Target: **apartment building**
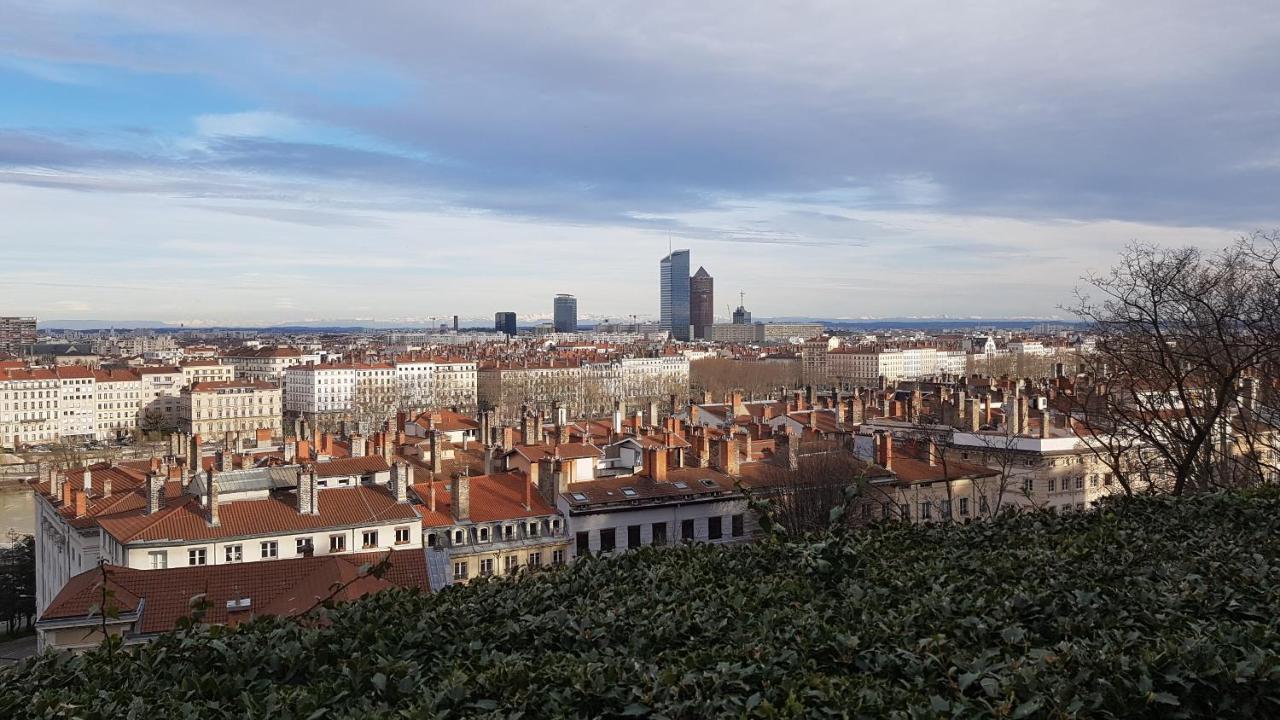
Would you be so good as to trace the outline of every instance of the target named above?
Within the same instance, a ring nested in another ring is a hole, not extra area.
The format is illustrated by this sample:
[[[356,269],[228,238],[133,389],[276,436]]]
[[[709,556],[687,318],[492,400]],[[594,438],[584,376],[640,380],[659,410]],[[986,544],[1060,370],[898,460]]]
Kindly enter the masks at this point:
[[[59,412],[60,380],[53,370],[43,369],[12,368],[0,370],[0,446],[40,444],[56,441],[62,426]]]
[[[522,405],[548,406],[557,402],[571,414],[586,415],[608,411],[616,401],[635,403],[669,399],[672,394],[682,399],[688,392],[689,360],[682,355],[665,355],[656,357],[621,358],[605,362],[585,363],[562,362],[528,363],[496,363],[482,366],[478,373],[477,388],[480,407],[497,410],[503,418],[517,418]]]
[[[889,382],[922,378],[943,373],[960,374],[965,372],[967,357],[964,351],[921,345],[846,345],[833,338],[834,342],[809,341],[802,346],[802,373],[806,381],[824,383],[830,382],[871,384],[882,377]]]
[[[539,493],[534,481],[520,473],[505,472],[472,477],[462,473],[447,481],[434,480],[416,484],[412,487],[422,518],[423,542],[427,548],[429,574],[432,589],[477,578],[563,564],[568,560],[568,539],[564,520],[545,496]]]
[[[136,368],[140,378],[142,405],[140,409],[139,423],[142,428],[148,430],[178,427],[181,416],[181,391],[185,384],[184,374],[181,368],[176,366],[147,366]]]
[[[420,517],[407,497],[407,484],[393,474],[386,486],[377,484],[377,467],[368,472],[346,460],[302,466],[245,467],[219,472],[212,469],[189,475],[184,465],[157,460],[102,464],[66,471],[45,470],[35,487],[36,505],[37,612],[43,612],[71,578],[95,567],[100,559],[117,566],[143,570],[162,570],[173,567],[250,563],[302,557],[421,548]],[[381,457],[371,456],[357,461],[387,467]]]
[[[319,364],[321,357],[317,354],[304,354],[300,349],[292,347],[274,347],[250,348],[244,347],[225,353],[221,359],[235,368],[236,377],[248,380],[261,381],[282,385],[285,371],[292,366]]]
[[[0,355],[6,354],[16,356],[22,356],[28,353],[37,340],[37,325],[35,317],[2,316],[0,320]]]
[[[289,417],[301,417],[311,422],[335,422],[339,420],[355,420],[374,425],[393,416],[397,410],[445,406],[474,409],[476,405],[476,363],[464,360],[403,358],[395,362],[381,363],[335,363],[295,366],[286,369],[284,376],[284,408]]]
[[[186,433],[211,437],[231,432],[253,435],[258,430],[269,429],[273,438],[282,435],[282,389],[275,384],[265,381],[225,380],[221,381],[199,381],[182,390],[180,396],[180,430]]]
[[[69,365],[55,368],[59,383],[58,405],[59,425],[59,437],[63,439],[76,440],[93,440],[96,436],[96,423],[97,395],[95,371],[87,367]]]
[[[138,429],[139,411],[142,404],[142,385],[140,375],[133,370],[95,371],[95,438],[99,440],[119,439],[131,435]]]

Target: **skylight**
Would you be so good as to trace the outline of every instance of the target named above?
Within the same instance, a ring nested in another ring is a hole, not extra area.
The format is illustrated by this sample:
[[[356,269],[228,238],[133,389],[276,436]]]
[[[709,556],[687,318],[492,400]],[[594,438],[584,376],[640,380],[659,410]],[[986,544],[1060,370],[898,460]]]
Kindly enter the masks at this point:
[[[688,484],[683,481],[678,481],[674,483],[675,487],[679,489],[688,489]]]
[[[629,497],[633,497],[637,495],[637,491],[631,487],[622,487],[621,491],[623,495]]]
[[[585,494],[581,493],[572,493],[571,497],[578,502],[586,502],[588,498]]]

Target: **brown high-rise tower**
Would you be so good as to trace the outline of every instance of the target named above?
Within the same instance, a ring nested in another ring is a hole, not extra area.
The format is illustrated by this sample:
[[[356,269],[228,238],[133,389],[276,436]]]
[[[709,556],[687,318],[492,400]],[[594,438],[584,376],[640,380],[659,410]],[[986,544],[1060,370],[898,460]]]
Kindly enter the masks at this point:
[[[709,339],[711,327],[714,323],[714,302],[713,279],[702,266],[697,271],[690,279],[690,323],[693,329],[693,337],[699,339]]]

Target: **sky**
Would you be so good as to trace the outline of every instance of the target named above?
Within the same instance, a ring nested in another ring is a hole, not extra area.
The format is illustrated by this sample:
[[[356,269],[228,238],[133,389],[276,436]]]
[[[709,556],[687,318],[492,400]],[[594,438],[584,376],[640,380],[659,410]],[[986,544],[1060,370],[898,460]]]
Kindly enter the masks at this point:
[[[1083,274],[1105,270],[1128,241],[1221,247],[1247,231],[1280,227],[1280,4],[1272,0],[1076,2],[646,2],[344,3],[311,1],[154,3],[0,0],[0,313],[54,318],[255,324],[334,319],[412,321],[514,310],[525,320],[549,317],[554,293],[574,293],[584,319],[658,316],[658,262],[670,246],[686,248],[715,278],[717,314],[726,317],[740,290],[756,316],[867,317],[1060,317]]]

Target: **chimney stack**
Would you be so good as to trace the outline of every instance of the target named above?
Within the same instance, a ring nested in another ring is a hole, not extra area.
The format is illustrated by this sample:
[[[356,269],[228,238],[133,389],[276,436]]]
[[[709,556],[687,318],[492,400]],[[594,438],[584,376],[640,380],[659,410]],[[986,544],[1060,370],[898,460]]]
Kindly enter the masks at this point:
[[[79,490],[72,490],[72,499],[74,506],[74,513],[76,518],[83,517],[87,514],[87,493]]]
[[[469,520],[469,483],[470,479],[466,474],[464,469],[464,472],[452,480],[451,499],[453,513],[456,519],[462,521]]]
[[[794,471],[799,469],[799,451],[800,439],[798,435],[789,430],[782,436],[785,438],[787,455],[787,469]]]
[[[612,427],[612,440],[616,440],[620,438],[621,434],[624,412],[622,400],[615,400],[614,407]]]
[[[147,501],[146,514],[153,514],[157,512],[163,507],[164,497],[164,486],[166,478],[158,472],[153,471],[148,473],[147,478]]]
[[[220,525],[219,512],[219,494],[213,469],[209,469],[207,476],[207,490],[209,521],[210,527],[216,527]]]
[[[442,449],[439,439],[439,431],[432,429],[429,433],[431,460],[431,468],[433,475],[439,474],[443,472],[441,455]]]
[[[92,472],[90,466],[85,466],[82,471],[82,480],[83,492],[87,495],[92,493]]]
[[[408,503],[407,489],[411,481],[412,470],[405,462],[397,461],[391,466],[391,479],[393,486],[392,491],[397,503]]]

